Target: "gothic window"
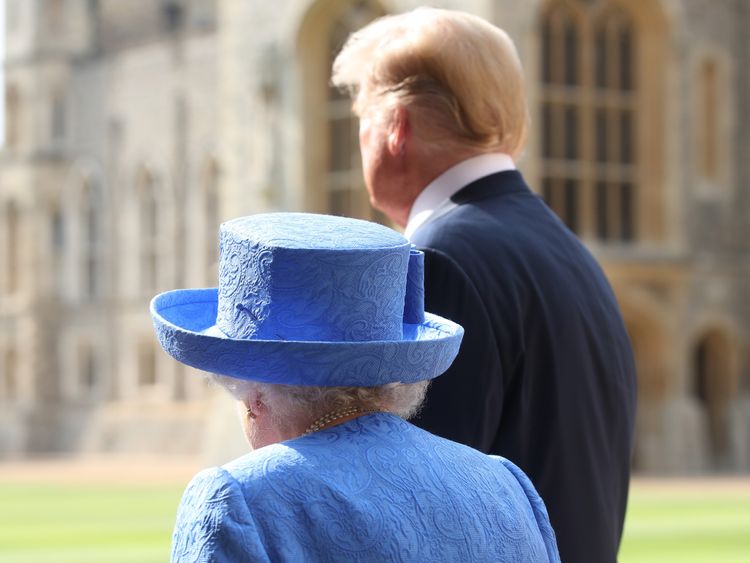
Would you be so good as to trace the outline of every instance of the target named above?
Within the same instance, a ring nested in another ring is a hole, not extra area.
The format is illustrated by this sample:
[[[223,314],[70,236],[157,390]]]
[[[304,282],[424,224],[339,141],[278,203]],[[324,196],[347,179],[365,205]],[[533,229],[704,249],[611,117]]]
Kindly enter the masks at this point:
[[[18,205],[15,201],[11,200],[4,205],[3,221],[0,227],[4,226],[3,232],[4,238],[3,242],[4,246],[2,254],[4,261],[2,271],[0,271],[0,278],[3,282],[1,289],[7,294],[13,294],[19,289],[20,267],[20,255],[18,246],[20,242],[19,232],[20,224]]]
[[[51,206],[49,214],[50,220],[50,247],[52,251],[52,269],[54,288],[57,295],[62,295],[64,284],[64,269],[63,260],[65,249],[65,222],[63,214],[58,204],[56,203]]]
[[[694,363],[693,393],[703,410],[708,443],[708,450],[713,462],[718,465],[726,462],[731,448],[729,414],[730,402],[735,391],[729,361],[731,350],[725,335],[718,331],[710,331],[699,340],[694,350],[693,365]]]
[[[104,244],[103,219],[104,207],[101,200],[102,196],[101,185],[89,178],[85,183],[83,191],[80,223],[82,230],[82,248],[80,269],[83,294],[90,299],[100,297],[102,293],[102,282],[104,254]]]
[[[327,108],[329,148],[327,175],[328,212],[335,215],[358,217],[369,219],[382,219],[370,205],[368,195],[362,179],[361,160],[359,149],[359,129],[358,120],[352,114],[350,96],[329,85]],[[328,70],[350,33],[374,18],[375,14],[364,12],[368,8],[360,6],[354,8],[335,23],[329,37],[329,51]]]
[[[719,165],[719,71],[717,63],[714,59],[707,59],[701,62],[699,69],[698,100],[697,116],[698,120],[698,147],[697,162],[700,176],[707,180],[714,180],[718,179]]]
[[[155,182],[150,173],[144,172],[141,176],[139,183],[138,198],[138,207],[139,262],[140,282],[141,289],[145,293],[153,293],[158,288],[159,278],[159,209]]]
[[[584,237],[608,241],[628,242],[637,238],[637,209],[638,187],[635,149],[636,123],[636,37],[631,19],[625,12],[606,3],[593,12],[580,2],[559,0],[551,3],[541,19],[541,83],[540,87],[542,194],[550,206],[573,231]]]
[[[183,25],[185,17],[185,9],[179,0],[167,0],[161,3],[161,12],[162,24],[165,31],[173,32],[179,30]]]
[[[355,217],[385,222],[385,217],[371,207],[362,175],[359,147],[359,130],[358,121],[351,111],[351,101],[348,95],[330,86],[331,64],[350,33],[360,28],[383,13],[376,3],[365,0],[347,2],[320,2],[308,17],[302,32],[301,55],[309,94],[305,97],[308,108],[306,123],[308,175],[310,179],[307,196],[307,207],[315,211],[345,216]]]
[[[82,398],[94,398],[98,393],[101,384],[100,377],[100,361],[97,353],[94,347],[88,343],[84,343],[79,347],[78,368],[78,388]]]

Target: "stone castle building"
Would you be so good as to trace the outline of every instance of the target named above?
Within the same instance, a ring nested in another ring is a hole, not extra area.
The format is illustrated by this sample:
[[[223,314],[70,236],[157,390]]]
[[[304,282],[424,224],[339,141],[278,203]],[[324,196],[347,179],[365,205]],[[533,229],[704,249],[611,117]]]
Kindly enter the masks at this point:
[[[225,399],[207,389],[201,377],[163,355],[153,337],[148,310],[149,298],[163,289],[216,285],[217,224],[230,217],[269,210],[302,210],[378,218],[368,205],[361,178],[356,123],[346,98],[328,87],[331,59],[349,32],[377,16],[415,8],[420,2],[404,0],[6,0],[6,139],[0,157],[0,457],[50,451],[148,451],[204,454],[240,432]],[[750,121],[750,45],[744,33],[750,25],[750,4],[741,0],[445,0],[431,5],[473,11],[507,30],[517,43],[527,74],[533,130],[528,148],[520,165],[529,182],[598,256],[613,283],[633,341],[640,374],[635,468],[648,472],[750,470]]]

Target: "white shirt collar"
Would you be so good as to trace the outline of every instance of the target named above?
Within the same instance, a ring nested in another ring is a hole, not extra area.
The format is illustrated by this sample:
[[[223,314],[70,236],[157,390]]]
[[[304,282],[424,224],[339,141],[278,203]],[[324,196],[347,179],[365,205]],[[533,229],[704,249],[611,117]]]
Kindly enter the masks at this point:
[[[429,220],[438,207],[447,202],[451,196],[465,186],[483,177],[499,172],[516,169],[514,163],[509,155],[502,153],[486,153],[462,161],[447,170],[425,187],[415,200],[410,211],[404,234],[409,239],[423,225]]]

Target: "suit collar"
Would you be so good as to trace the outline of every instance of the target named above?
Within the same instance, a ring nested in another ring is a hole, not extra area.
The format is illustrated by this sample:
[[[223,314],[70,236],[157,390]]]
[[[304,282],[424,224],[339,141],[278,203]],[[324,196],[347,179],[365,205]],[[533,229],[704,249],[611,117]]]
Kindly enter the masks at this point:
[[[517,170],[511,170],[489,175],[473,182],[459,190],[435,209],[431,213],[427,219],[419,224],[418,228],[404,234],[411,240],[419,229],[446,215],[461,205],[467,204],[489,198],[517,194],[531,193],[522,176]]]
[[[452,195],[450,199],[455,205],[459,205],[491,197],[530,192],[521,174],[516,170],[509,170],[489,175],[479,179],[467,185]]]
[[[405,231],[405,235],[409,238],[421,225],[432,219],[433,214],[451,203],[451,197],[464,187],[483,177],[504,171],[516,169],[514,163],[509,155],[502,153],[485,153],[463,160],[442,173],[423,189],[414,202],[410,211]]]

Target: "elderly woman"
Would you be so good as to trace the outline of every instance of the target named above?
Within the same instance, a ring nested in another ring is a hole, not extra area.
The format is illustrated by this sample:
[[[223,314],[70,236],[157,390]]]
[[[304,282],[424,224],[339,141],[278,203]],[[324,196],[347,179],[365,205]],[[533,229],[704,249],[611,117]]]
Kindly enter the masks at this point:
[[[170,291],[153,298],[151,311],[157,335],[164,349],[179,361],[211,373],[240,403],[244,431],[253,451],[225,466],[200,472],[187,487],[179,509],[173,539],[172,562],[319,561],[485,561],[534,562],[559,561],[554,535],[541,499],[525,475],[510,462],[431,435],[403,420],[418,409],[430,380],[446,370],[457,353],[463,333],[461,326],[423,311],[422,257],[401,235],[385,227],[359,220],[319,215],[277,213],[240,218],[221,225],[220,288]]]

